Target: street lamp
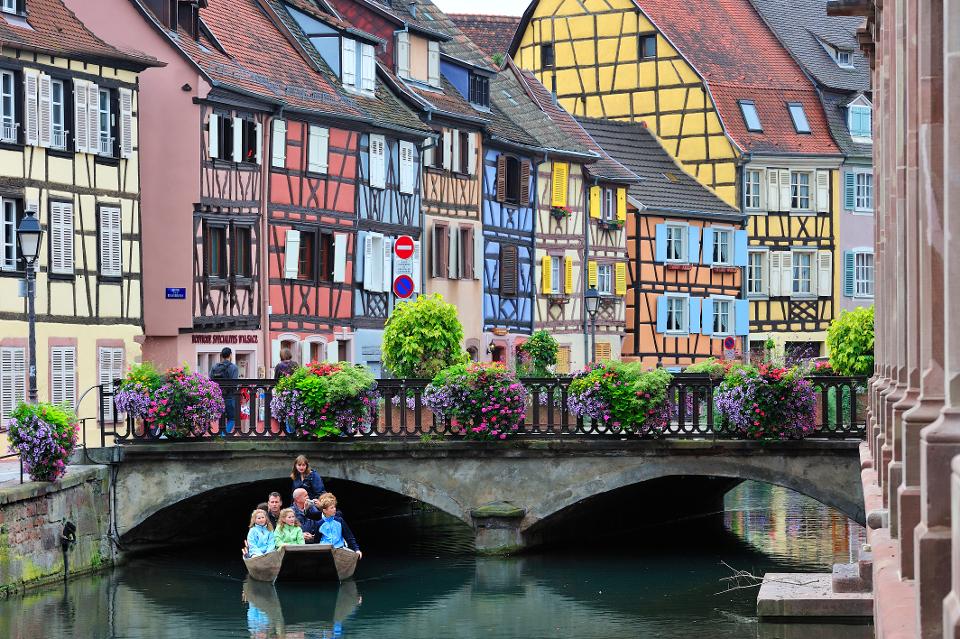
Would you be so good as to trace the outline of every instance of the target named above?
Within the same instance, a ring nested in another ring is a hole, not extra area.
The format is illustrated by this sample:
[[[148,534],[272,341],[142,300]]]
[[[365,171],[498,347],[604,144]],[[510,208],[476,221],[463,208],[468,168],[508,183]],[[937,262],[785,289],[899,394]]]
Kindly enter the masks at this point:
[[[591,324],[591,363],[595,363],[596,359],[596,315],[598,311],[600,302],[600,293],[596,288],[591,286],[584,294],[584,301],[586,310],[590,318]]]
[[[34,266],[38,259],[42,242],[43,230],[39,220],[30,212],[22,219],[17,231],[17,242],[25,264],[25,275],[27,287],[29,334],[29,392],[28,398],[31,404],[37,404],[36,346],[35,318],[35,275]]]

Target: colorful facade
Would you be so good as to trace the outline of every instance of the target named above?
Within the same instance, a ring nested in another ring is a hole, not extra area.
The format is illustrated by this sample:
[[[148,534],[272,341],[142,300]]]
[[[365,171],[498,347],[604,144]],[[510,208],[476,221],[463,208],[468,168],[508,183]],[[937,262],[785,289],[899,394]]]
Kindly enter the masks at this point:
[[[4,95],[0,109],[0,231],[0,242],[0,424],[5,423],[19,401],[27,399],[29,354],[25,268],[17,243],[17,228],[25,215],[35,215],[45,231],[36,264],[36,372],[39,400],[68,404],[89,415],[97,415],[96,398],[76,406],[86,389],[122,376],[127,365],[139,359],[143,322],[143,304],[141,250],[142,224],[140,193],[139,127],[141,98],[137,80],[158,63],[148,56],[124,53],[96,37],[58,0],[29,0],[0,8],[0,37],[6,43],[0,56],[0,83]]]

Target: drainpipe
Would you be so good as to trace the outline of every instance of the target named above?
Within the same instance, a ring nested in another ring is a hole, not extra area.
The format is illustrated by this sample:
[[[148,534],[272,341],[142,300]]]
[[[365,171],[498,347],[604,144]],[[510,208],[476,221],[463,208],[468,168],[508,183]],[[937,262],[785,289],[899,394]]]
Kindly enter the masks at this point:
[[[534,162],[534,199],[533,204],[534,218],[534,253],[533,255],[534,269],[537,261],[536,254],[536,239],[539,234],[536,226],[536,222],[539,218],[540,213],[539,209],[542,203],[539,193],[539,167],[549,162],[549,154],[545,152],[542,161]],[[534,298],[533,312],[536,314],[537,307],[536,298],[536,286],[534,282],[533,286]],[[533,330],[537,330],[535,316]],[[549,312],[549,303],[546,309]],[[531,278],[533,282],[536,278]]]
[[[421,201],[420,209],[421,239],[420,290],[419,295],[426,295],[427,271],[427,258],[426,260],[428,239],[426,214],[423,209],[423,197],[426,169],[423,163],[423,156],[422,152],[428,149],[439,149],[438,138],[431,136],[428,145],[422,148],[420,157],[421,171],[420,195]],[[432,122],[433,109],[426,108],[426,123]]]
[[[262,182],[260,232],[261,236],[260,249],[260,274],[259,281],[261,296],[261,314],[262,322],[261,331],[262,337],[263,377],[271,377],[270,370],[273,365],[271,360],[272,350],[270,335],[269,302],[269,254],[270,245],[269,230],[269,188],[270,168],[272,164],[272,144],[273,122],[283,118],[283,105],[276,113],[265,118],[264,127],[264,134],[261,141],[264,147],[261,151],[261,184]]]
[[[736,201],[741,204],[740,210],[743,215],[743,175],[747,165],[752,159],[751,154],[745,152],[738,161],[735,191]],[[749,231],[749,215],[745,215],[743,220],[744,226],[744,230],[748,230],[748,250],[747,254],[748,262],[747,266],[741,271],[741,277],[740,298],[743,300],[748,300],[747,289],[747,271],[749,267],[749,248],[750,244]],[[744,364],[750,364],[749,343],[749,316],[748,318],[748,335],[741,338],[742,342],[742,352],[741,357]],[[766,188],[766,184],[762,184],[760,188]],[[748,314],[749,312],[749,301],[748,303]]]

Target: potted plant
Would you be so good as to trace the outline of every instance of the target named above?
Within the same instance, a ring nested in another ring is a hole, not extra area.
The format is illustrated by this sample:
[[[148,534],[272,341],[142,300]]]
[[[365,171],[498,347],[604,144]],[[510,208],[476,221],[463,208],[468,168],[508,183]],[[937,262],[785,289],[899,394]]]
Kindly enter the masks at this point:
[[[526,413],[526,390],[523,384],[500,363],[487,364],[472,363],[467,365],[459,364],[443,370],[433,379],[424,394],[424,403],[437,415],[442,417],[466,439],[483,441],[504,440],[521,429]]]
[[[372,374],[362,366],[343,362],[333,363],[312,363],[298,368],[294,373],[278,380],[271,403],[272,414],[290,433],[317,439],[355,433],[358,429],[363,430],[369,429],[372,410],[377,401],[376,384]]]
[[[158,433],[163,434],[172,439],[203,435],[208,431],[211,423],[221,418],[225,410],[225,403],[220,386],[202,373],[190,371],[187,366],[169,369],[164,376],[161,384],[154,393],[144,420]]]
[[[118,412],[127,414],[135,418],[145,418],[148,414],[153,396],[157,390],[163,383],[163,377],[150,362],[133,365],[119,382],[114,397],[115,406]]]
[[[519,375],[531,377],[553,377],[549,367],[556,365],[559,345],[556,339],[547,331],[542,329],[536,331],[522,344],[518,348],[519,360],[517,368]]]
[[[66,471],[66,464],[78,441],[78,421],[76,415],[68,407],[49,404],[32,404],[20,403],[13,412],[9,424],[8,441],[11,449],[19,453],[25,468],[33,481],[53,482],[63,476]]]
[[[568,390],[568,408],[576,415],[591,419],[595,426],[642,436],[647,435],[660,436],[665,432],[672,415],[671,405],[667,400],[667,392],[672,376],[664,369],[644,371],[639,363],[605,362],[589,366],[575,375]]]
[[[718,412],[729,420],[740,434],[750,439],[774,440],[801,439],[816,430],[815,413],[816,400],[813,386],[799,368],[775,368],[764,363],[757,367],[743,366],[732,369],[720,385],[715,395],[715,401]]]

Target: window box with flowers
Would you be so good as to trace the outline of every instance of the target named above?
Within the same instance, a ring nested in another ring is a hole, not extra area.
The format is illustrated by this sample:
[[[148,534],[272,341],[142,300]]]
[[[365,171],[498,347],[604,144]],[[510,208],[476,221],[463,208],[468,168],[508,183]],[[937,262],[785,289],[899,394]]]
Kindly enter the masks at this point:
[[[150,403],[143,418],[154,434],[164,435],[171,439],[178,439],[203,436],[208,432],[212,423],[220,419],[225,411],[225,403],[220,386],[204,374],[190,371],[188,367],[170,368],[163,377],[161,385],[152,392]]]
[[[451,431],[462,435],[466,440],[489,441],[504,440],[521,429],[526,413],[526,390],[523,384],[500,363],[487,364],[472,363],[467,365],[456,365],[443,370],[435,377],[424,393],[423,401],[438,417],[442,417],[450,427]]]
[[[671,374],[663,369],[645,371],[639,363],[605,362],[589,366],[575,375],[569,386],[568,407],[574,414],[592,421],[593,428],[605,432],[631,434],[639,436],[660,437],[665,432],[675,411],[672,404],[667,401],[667,389],[672,378]]]
[[[292,374],[283,378],[277,382],[271,404],[272,415],[282,424],[286,425],[288,432],[309,438],[318,439],[369,431],[374,407],[377,401],[376,383],[372,375],[362,366],[343,362],[333,363],[313,363],[300,367]]]
[[[718,411],[740,435],[750,439],[771,440],[801,439],[816,431],[815,413],[816,403],[814,387],[799,368],[776,368],[766,364],[762,364],[757,367],[743,366],[733,368],[724,378],[715,395],[715,402]]]
[[[550,212],[552,217],[559,222],[566,220],[571,218],[573,214],[571,210],[565,206],[552,206]]]
[[[624,225],[624,221],[619,219],[614,218],[616,219],[598,220],[597,224],[601,229],[611,231],[618,231],[623,229]]]

